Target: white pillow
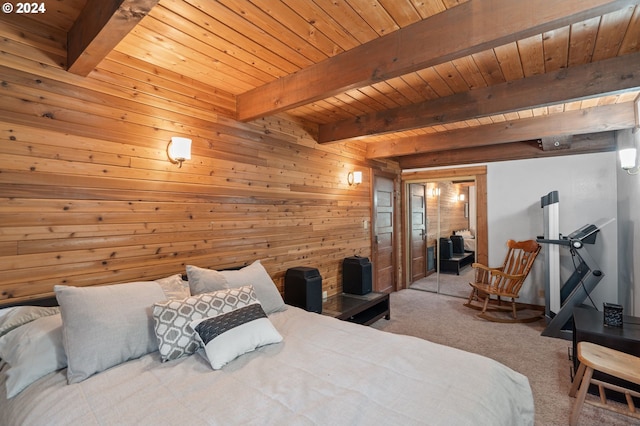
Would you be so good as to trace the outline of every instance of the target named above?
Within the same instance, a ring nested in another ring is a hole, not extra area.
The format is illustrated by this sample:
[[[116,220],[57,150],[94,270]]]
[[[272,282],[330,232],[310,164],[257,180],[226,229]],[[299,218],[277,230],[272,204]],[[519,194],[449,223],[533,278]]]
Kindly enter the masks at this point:
[[[462,236],[464,238],[471,238],[473,237],[470,230],[460,230],[460,231],[456,231],[455,234],[456,235]]]
[[[196,331],[196,336],[201,342],[205,349],[206,357],[214,370],[220,369],[229,362],[241,355],[252,351],[265,345],[281,342],[282,337],[267,317],[259,302],[254,298],[252,302],[244,307],[240,307],[228,312],[223,312],[211,317],[192,321],[189,326]],[[231,294],[239,290],[231,289],[225,291]]]
[[[153,309],[154,324],[160,353],[163,362],[175,359],[195,353],[200,347],[200,343],[196,336],[194,331],[189,325],[191,321],[209,317],[238,308],[242,307],[257,300],[252,286],[245,286],[237,289],[202,294],[185,298],[181,300],[171,300],[154,304]]]
[[[50,373],[66,367],[67,362],[62,339],[62,321],[60,313],[48,316],[42,317],[13,330],[0,338],[0,358],[6,361],[9,367],[6,371],[7,379],[5,384],[8,398],[12,398],[32,383]]]
[[[191,295],[188,281],[183,280],[181,274],[175,274],[167,277],[155,280],[162,288],[164,292],[167,299],[182,299],[190,296]]]
[[[254,287],[255,293],[265,312],[269,314],[285,309],[285,305],[281,295],[273,281],[266,270],[261,264],[260,260],[256,260],[252,264],[238,270],[226,270],[218,271],[205,269],[190,265],[186,267],[191,293],[193,295],[230,288],[237,288],[242,286],[251,285]]]
[[[133,283],[87,287],[53,286],[61,309],[63,325],[63,342],[68,361],[67,380],[69,384],[81,382],[92,375],[124,362],[158,350],[158,346],[153,326],[152,305],[167,298],[157,282],[135,282]]]

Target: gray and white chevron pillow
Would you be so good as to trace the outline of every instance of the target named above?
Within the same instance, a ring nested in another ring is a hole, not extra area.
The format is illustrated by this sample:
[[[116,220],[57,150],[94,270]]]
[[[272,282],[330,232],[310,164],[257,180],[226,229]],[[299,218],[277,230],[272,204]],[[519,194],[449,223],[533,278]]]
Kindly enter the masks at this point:
[[[176,359],[196,352],[201,344],[194,331],[189,325],[192,321],[204,319],[241,308],[255,302],[256,298],[252,286],[244,286],[238,288],[211,292],[185,298],[181,300],[171,300],[155,303],[153,307],[154,328],[158,343],[161,358],[163,362]]]

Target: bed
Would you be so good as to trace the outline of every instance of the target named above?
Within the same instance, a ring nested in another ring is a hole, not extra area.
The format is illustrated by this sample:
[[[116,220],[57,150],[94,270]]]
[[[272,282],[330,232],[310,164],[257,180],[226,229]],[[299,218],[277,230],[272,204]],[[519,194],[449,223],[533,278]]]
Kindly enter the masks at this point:
[[[202,278],[208,270],[189,275],[189,294],[186,298],[165,300],[173,294],[164,287],[160,296],[152,283],[132,283],[105,287],[93,298],[94,289],[56,288],[60,309],[19,326],[0,338],[0,353],[12,359],[1,346],[8,337],[40,322],[48,322],[50,331],[59,339],[56,350],[66,350],[68,366],[47,372],[8,399],[6,382],[12,366],[6,362],[0,371],[0,424],[14,425],[69,424],[94,425],[157,425],[161,424],[218,425],[242,424],[357,425],[385,424],[478,425],[534,425],[534,410],[531,390],[526,377],[491,359],[408,336],[396,335],[285,305],[267,285],[246,285],[246,280],[218,276]],[[244,306],[206,319],[193,320],[194,328],[249,308],[262,310],[265,315],[230,330],[237,333],[232,342],[220,340],[223,333],[209,341],[201,339],[194,353],[164,360],[176,352],[164,350],[160,338],[142,354],[125,354],[125,359],[86,370],[87,377],[77,377],[83,370],[74,359],[74,351],[107,344],[92,356],[135,344],[116,340],[122,337],[109,328],[128,327],[127,334],[135,334],[131,324],[146,316],[148,331],[157,338],[160,311],[195,299],[199,304],[222,297],[228,302],[231,293],[233,301]],[[253,334],[253,344],[262,339],[249,350],[241,349],[215,367],[213,360],[221,349],[234,346],[248,334]],[[127,318],[120,325],[90,318],[75,324],[74,302],[93,317],[101,317],[106,311],[112,323],[120,323],[114,312]],[[137,303],[145,307],[145,292],[157,299],[152,308],[122,315],[123,308]],[[74,348],[73,325],[87,330],[80,348]],[[211,291],[211,279],[227,289]],[[111,307],[114,298],[122,301],[117,308]]]
[[[463,237],[464,249],[467,252],[476,252],[476,240],[474,236],[470,230],[460,230],[453,233],[456,235]]]

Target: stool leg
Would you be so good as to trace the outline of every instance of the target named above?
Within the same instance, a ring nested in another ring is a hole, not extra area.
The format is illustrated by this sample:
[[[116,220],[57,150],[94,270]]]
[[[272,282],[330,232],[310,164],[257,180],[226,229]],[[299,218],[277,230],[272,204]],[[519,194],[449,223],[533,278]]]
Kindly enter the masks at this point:
[[[592,377],[593,373],[593,369],[591,367],[587,367],[583,376],[577,396],[571,413],[570,422],[570,426],[576,426],[577,424],[581,409],[584,403],[587,391],[589,387]]]
[[[569,394],[570,397],[575,397],[577,391],[579,387],[586,367],[584,363],[580,363],[572,384]]]

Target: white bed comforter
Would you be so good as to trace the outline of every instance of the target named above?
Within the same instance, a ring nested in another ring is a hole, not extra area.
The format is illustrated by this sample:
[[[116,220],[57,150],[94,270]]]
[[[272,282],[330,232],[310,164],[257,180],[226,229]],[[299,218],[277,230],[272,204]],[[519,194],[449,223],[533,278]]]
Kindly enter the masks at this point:
[[[465,237],[464,239],[463,237],[464,246],[464,250],[467,251],[476,252],[476,242],[475,238],[469,238]]]
[[[493,360],[416,338],[392,334],[289,307],[286,311],[269,316],[284,338],[282,343],[265,347],[240,357],[219,371],[213,371],[207,361],[198,354],[162,364],[157,352],[123,364],[96,375],[79,384],[67,385],[64,370],[46,376],[9,401],[5,398],[4,375],[0,374],[0,425],[222,425],[243,424],[266,425],[465,425],[533,425],[534,408],[531,390],[526,377]]]

